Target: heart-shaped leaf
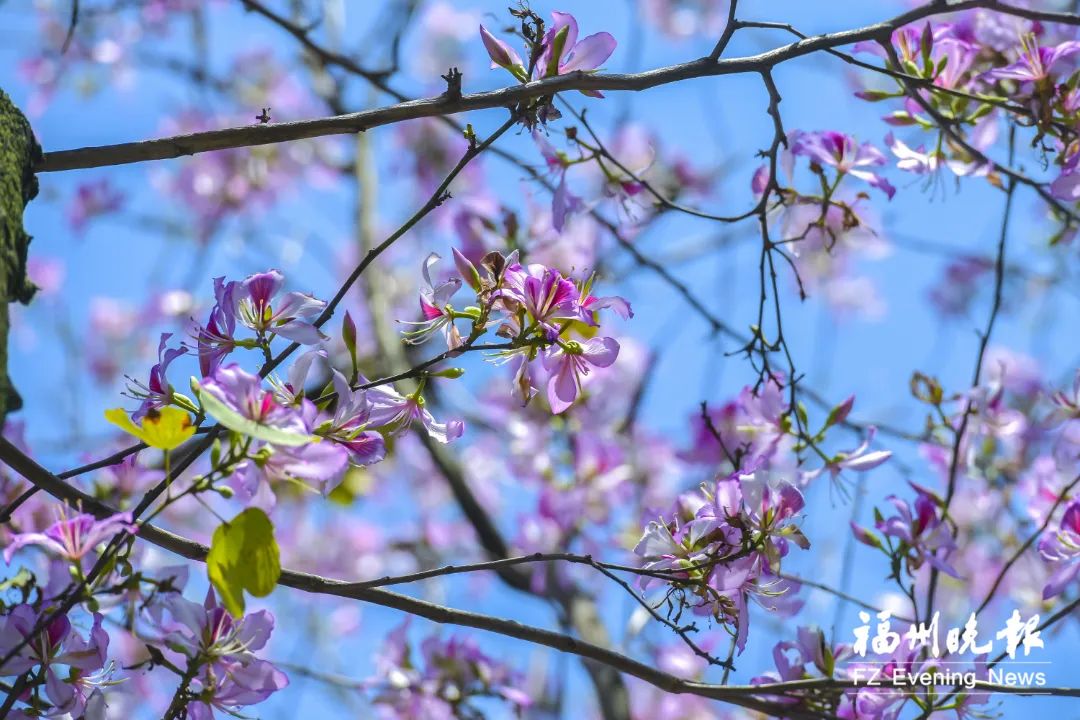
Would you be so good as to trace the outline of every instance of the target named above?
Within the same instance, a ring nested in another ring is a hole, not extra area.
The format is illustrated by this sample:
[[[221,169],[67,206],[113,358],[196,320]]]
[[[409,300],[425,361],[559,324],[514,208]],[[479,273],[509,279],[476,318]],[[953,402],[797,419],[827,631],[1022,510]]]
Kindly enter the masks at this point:
[[[257,508],[248,508],[228,522],[222,524],[215,530],[207,560],[208,576],[220,595],[226,608],[235,618],[243,615],[245,606],[244,591],[256,597],[265,597],[271,593],[281,574],[279,549],[273,534],[273,525],[265,513]]]

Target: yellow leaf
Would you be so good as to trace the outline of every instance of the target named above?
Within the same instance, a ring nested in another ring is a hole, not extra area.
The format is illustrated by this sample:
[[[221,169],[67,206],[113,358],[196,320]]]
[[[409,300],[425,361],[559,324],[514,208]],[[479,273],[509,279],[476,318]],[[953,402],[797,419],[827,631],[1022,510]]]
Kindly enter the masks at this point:
[[[142,419],[141,426],[136,426],[122,408],[113,408],[105,412],[106,419],[150,446],[164,450],[174,449],[194,435],[195,429],[188,414],[179,408],[168,406],[158,411],[151,411]]]

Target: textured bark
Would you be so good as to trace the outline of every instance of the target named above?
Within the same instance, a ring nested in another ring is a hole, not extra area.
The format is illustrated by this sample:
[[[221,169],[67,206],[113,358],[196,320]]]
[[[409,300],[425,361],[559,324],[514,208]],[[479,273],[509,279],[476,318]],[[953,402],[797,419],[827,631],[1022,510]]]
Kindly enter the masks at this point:
[[[42,159],[41,150],[33,135],[28,121],[5,93],[0,89],[0,427],[7,413],[21,408],[21,400],[11,383],[7,370],[9,322],[8,305],[12,302],[29,303],[36,289],[26,275],[27,250],[31,238],[25,231],[23,225],[23,212],[26,205],[37,194],[38,184],[31,168]]]

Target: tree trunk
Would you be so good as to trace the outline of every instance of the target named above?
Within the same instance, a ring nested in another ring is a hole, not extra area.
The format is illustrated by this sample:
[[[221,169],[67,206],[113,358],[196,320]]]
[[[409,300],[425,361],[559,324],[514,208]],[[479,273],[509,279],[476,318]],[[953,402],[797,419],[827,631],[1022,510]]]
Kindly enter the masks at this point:
[[[41,160],[41,150],[33,135],[28,121],[5,93],[0,89],[0,428],[7,413],[21,408],[21,399],[12,384],[7,372],[9,323],[8,306],[11,302],[29,303],[36,289],[26,275],[27,250],[31,238],[23,229],[23,211],[27,203],[37,194],[38,184],[33,172],[34,165]]]

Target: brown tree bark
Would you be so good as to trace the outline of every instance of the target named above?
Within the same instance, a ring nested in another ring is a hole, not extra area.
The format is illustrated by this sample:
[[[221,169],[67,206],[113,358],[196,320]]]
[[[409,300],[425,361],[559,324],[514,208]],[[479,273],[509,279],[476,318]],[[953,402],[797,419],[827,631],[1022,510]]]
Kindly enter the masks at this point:
[[[42,152],[25,117],[4,92],[0,89],[0,427],[8,412],[21,408],[21,400],[8,375],[9,302],[29,303],[36,289],[26,274],[27,251],[31,236],[26,233],[23,224],[23,212],[27,203],[37,195],[38,184],[31,168],[42,159]]]

